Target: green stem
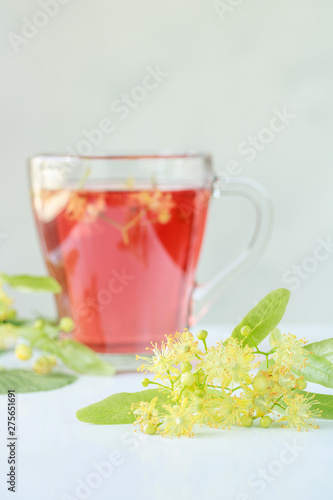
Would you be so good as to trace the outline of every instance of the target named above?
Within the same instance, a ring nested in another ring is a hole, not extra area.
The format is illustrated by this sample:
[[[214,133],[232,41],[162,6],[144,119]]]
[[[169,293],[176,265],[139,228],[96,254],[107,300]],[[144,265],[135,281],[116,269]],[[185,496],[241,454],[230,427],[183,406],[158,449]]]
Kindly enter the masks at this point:
[[[186,388],[186,386],[184,386],[181,391],[177,399],[177,403],[178,403],[182,394]]]
[[[172,391],[174,388],[174,384],[172,380],[171,375],[169,370],[167,370],[167,373],[169,377],[170,383],[171,381]]]
[[[172,390],[170,387],[168,387],[156,382],[150,381],[149,384],[152,384],[157,385],[165,389]]]
[[[84,172],[82,177],[79,182],[77,189],[78,190],[82,190],[87,180],[91,173],[91,168],[89,167],[87,167]]]
[[[278,405],[278,400],[279,402],[283,397],[283,395],[281,395],[276,401],[271,408],[271,410],[277,405],[281,407],[282,408],[284,408],[280,405]]]

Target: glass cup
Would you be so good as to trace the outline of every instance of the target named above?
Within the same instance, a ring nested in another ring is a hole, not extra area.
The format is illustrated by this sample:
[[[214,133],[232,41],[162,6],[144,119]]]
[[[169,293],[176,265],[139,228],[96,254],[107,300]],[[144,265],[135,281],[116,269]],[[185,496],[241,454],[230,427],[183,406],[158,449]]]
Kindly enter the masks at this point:
[[[233,178],[226,181],[214,175],[210,155],[191,152],[176,154],[172,153],[100,156],[79,156],[43,155],[34,157],[29,161],[34,213],[48,271],[62,285],[62,292],[55,296],[59,317],[72,316],[76,325],[73,337],[100,353],[124,354],[141,353],[149,343],[162,341],[166,335],[193,325],[203,316],[222,291],[252,264],[260,256],[268,240],[272,224],[272,206],[270,198],[262,187],[250,180]],[[195,273],[204,235],[208,206],[213,197],[241,195],[253,203],[257,216],[252,239],[240,255],[225,269],[218,272],[212,281],[199,286],[195,281]]]

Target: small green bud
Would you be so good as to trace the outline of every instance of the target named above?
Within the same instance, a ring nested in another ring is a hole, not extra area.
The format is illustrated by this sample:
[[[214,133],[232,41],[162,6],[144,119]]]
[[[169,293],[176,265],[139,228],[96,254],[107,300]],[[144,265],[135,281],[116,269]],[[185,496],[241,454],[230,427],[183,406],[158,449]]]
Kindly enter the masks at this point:
[[[46,357],[41,357],[36,360],[32,367],[34,371],[38,374],[42,375],[50,373],[52,369],[52,366],[50,362],[49,361],[48,357],[44,356]]]
[[[70,333],[74,328],[75,325],[73,320],[69,317],[63,317],[60,321],[60,322],[59,326],[62,331],[66,333]]]
[[[207,338],[208,334],[209,333],[205,330],[199,330],[197,333],[197,338],[200,340],[205,340]]]
[[[200,397],[201,398],[205,397],[206,395],[206,391],[202,389],[197,389],[195,392],[196,396]]]
[[[272,419],[268,416],[266,415],[260,418],[260,426],[264,428],[269,428],[272,423]]]
[[[296,384],[297,388],[301,390],[305,390],[307,386],[307,382],[305,381],[303,377],[301,377],[297,379]]]
[[[240,422],[242,426],[247,427],[251,427],[253,424],[253,417],[252,417],[249,415],[244,415],[240,418]]]
[[[183,386],[191,387],[196,381],[196,378],[194,374],[193,373],[188,371],[188,372],[183,373],[181,376],[181,382]]]
[[[141,383],[142,383],[143,388],[144,387],[147,387],[150,383],[150,382],[148,378],[144,378]]]
[[[181,368],[181,372],[183,373],[188,372],[192,370],[192,366],[190,362],[182,362],[180,368]]]
[[[263,374],[259,373],[254,377],[252,384],[253,390],[253,391],[258,394],[264,394],[268,388],[269,384],[268,380],[266,378]]]
[[[145,434],[152,435],[156,433],[156,426],[150,423],[149,423],[145,425],[144,429],[143,429]]]
[[[246,336],[250,335],[251,333],[251,328],[247,325],[246,325],[242,327],[240,331],[241,335],[245,337]]]
[[[15,348],[15,354],[17,358],[23,361],[29,360],[32,354],[32,348],[29,346],[25,344],[18,344]]]
[[[53,355],[46,356],[47,359],[51,367],[53,367],[57,365],[57,359],[54,355]]]
[[[34,323],[34,328],[38,329],[42,329],[45,325],[45,321],[42,319],[37,319]]]

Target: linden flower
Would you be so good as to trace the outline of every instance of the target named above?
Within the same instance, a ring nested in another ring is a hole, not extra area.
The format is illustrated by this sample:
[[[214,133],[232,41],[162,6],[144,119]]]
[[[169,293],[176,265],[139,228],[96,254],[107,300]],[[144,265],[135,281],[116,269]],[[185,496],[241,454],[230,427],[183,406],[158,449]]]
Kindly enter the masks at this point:
[[[227,342],[224,346],[224,358],[227,365],[231,380],[232,383],[236,383],[242,381],[249,385],[252,381],[251,376],[248,374],[252,367],[251,364],[255,357],[252,349],[248,346],[241,347],[238,341],[232,337],[230,337]]]
[[[152,399],[150,403],[146,402],[140,402],[139,407],[132,412],[138,417],[134,423],[140,425],[141,429],[142,429],[148,424],[155,426],[159,424],[159,411],[155,408],[158,398],[157,396]]]
[[[196,341],[193,335],[186,328],[182,333],[176,332],[175,336],[169,336],[167,340],[168,345],[174,350],[177,356],[177,361],[176,359],[175,364],[192,361],[196,355],[202,354],[198,347],[198,341]]]
[[[93,202],[88,202],[87,198],[82,196],[76,192],[71,194],[66,210],[66,214],[70,220],[81,220],[88,223],[94,222],[105,210],[106,207],[104,197],[99,195]]]
[[[244,413],[245,405],[243,400],[235,396],[230,396],[225,393],[222,397],[212,398],[209,405],[211,410],[211,422],[207,424],[215,427],[220,426],[225,426],[229,428],[235,424],[239,424],[240,418]]]
[[[302,340],[297,339],[297,337],[291,334],[283,336],[283,340],[272,343],[277,346],[277,350],[274,352],[273,356],[275,359],[277,365],[281,365],[282,368],[287,371],[292,368],[297,370],[301,369],[305,367],[307,363],[307,354],[303,347],[305,342]]]
[[[188,397],[188,407],[191,411],[193,415],[197,418],[196,423],[201,424],[206,424],[210,425],[214,416],[212,412],[211,398],[207,397],[201,398],[195,394],[196,393],[191,392]]]
[[[297,428],[297,430],[313,428],[319,428],[315,423],[315,419],[320,418],[321,412],[319,409],[312,409],[313,405],[317,402],[313,400],[314,396],[310,397],[304,396],[305,395],[294,394],[293,397],[285,397],[284,401],[286,405],[285,416],[280,419],[280,421],[286,420],[289,423],[285,427],[292,427]]]
[[[191,437],[193,434],[192,430],[194,424],[198,421],[198,417],[193,415],[191,408],[187,408],[188,399],[185,397],[181,404],[182,405],[169,406],[171,405],[165,405],[164,407],[168,412],[169,414],[165,416],[162,426],[161,433],[164,436],[179,436],[177,437],[184,436]]]
[[[207,376],[207,382],[212,383],[216,381],[226,387],[231,381],[230,375],[227,371],[227,367],[225,363],[224,353],[222,347],[214,348],[216,347],[211,347],[203,360],[198,363],[198,368],[202,368]]]
[[[6,350],[11,348],[15,346],[17,339],[17,329],[13,325],[4,323],[6,324],[0,324],[0,349],[2,350]]]
[[[259,395],[255,393],[248,387],[245,394],[244,392],[241,398],[245,408],[246,408],[251,416],[256,414],[256,417],[260,417],[270,412],[271,411],[272,401],[270,394]]]
[[[231,337],[224,345],[219,345],[218,348],[212,347],[206,356],[204,360],[200,362],[198,366],[202,368],[207,375],[207,382],[219,382],[223,387],[227,387],[230,384],[241,382],[248,384],[252,382],[251,377],[248,372],[252,369],[251,363],[254,358],[253,350],[248,346],[241,347],[237,340]]]
[[[66,208],[66,214],[70,220],[78,220],[82,219],[86,212],[87,203],[87,199],[79,195],[78,193],[74,192],[71,196],[69,200],[68,204]]]
[[[175,204],[171,193],[164,193],[160,191],[156,190],[151,192],[145,191],[137,193],[132,196],[140,205],[148,211],[153,213],[156,216],[159,223],[164,224],[168,223],[171,218],[171,210],[174,208]]]
[[[138,369],[138,371],[155,373],[155,376],[153,380],[155,380],[159,378],[162,379],[168,378],[168,373],[179,373],[179,370],[173,366],[175,361],[175,354],[172,348],[166,343],[162,342],[160,350],[157,346],[157,344],[152,344],[153,348],[151,349],[153,353],[153,357],[148,357],[136,356],[136,359],[142,359],[147,362],[141,365]]]
[[[11,306],[13,302],[13,299],[12,299],[6,295],[6,294],[3,290],[0,283],[0,321],[5,321],[9,319],[12,319],[15,315],[15,310],[12,309]]]
[[[105,200],[103,196],[99,196],[94,202],[95,203],[88,203],[86,208],[85,221],[86,222],[94,222],[99,216],[105,212],[106,207]]]

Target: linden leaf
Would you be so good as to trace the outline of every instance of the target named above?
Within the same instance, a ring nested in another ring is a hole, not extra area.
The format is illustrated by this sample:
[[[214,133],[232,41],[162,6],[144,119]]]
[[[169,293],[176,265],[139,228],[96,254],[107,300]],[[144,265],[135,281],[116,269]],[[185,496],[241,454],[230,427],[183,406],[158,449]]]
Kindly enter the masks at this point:
[[[283,288],[281,288],[271,292],[262,299],[244,318],[238,326],[236,326],[232,333],[232,336],[243,343],[253,347],[253,342],[258,346],[276,327],[279,323],[284,315],[290,296],[290,291]],[[249,326],[251,330],[251,336],[244,338],[241,333],[241,328],[244,326]]]
[[[87,346],[71,339],[58,340],[50,338],[48,335],[35,329],[24,328],[22,337],[23,336],[28,339],[33,347],[43,352],[57,356],[67,367],[76,372],[82,374],[105,376],[115,375],[115,368],[109,363],[100,358],[98,354]]]
[[[54,278],[50,277],[39,277],[27,275],[22,275],[10,276],[1,272],[0,277],[0,281],[10,286],[11,288],[16,289],[22,292],[32,293],[33,292],[40,292],[59,293],[62,289],[60,285]]]
[[[7,394],[9,390],[14,390],[18,393],[22,393],[51,390],[59,388],[72,383],[76,380],[76,376],[59,373],[53,373],[45,375],[39,375],[31,371],[19,369],[14,369],[10,370],[5,370],[0,372],[0,394]]]
[[[302,369],[298,371],[292,370],[298,375],[302,375],[307,381],[319,384],[329,388],[333,388],[333,364],[325,358],[312,354],[308,354],[308,364]]]
[[[305,346],[304,348],[309,352],[316,355],[324,358],[333,363],[333,338],[329,338],[321,341],[312,343]]]
[[[320,394],[316,393],[312,393],[304,391],[297,390],[298,393],[304,395],[311,396],[315,396],[314,398],[316,402],[315,407],[322,411],[321,418],[324,419],[333,419],[333,395]]]
[[[131,409],[132,404],[143,402],[150,402],[155,396],[159,396],[155,408],[159,410],[168,399],[168,395],[158,389],[149,389],[134,393],[127,393],[123,392],[112,395],[96,403],[92,404],[77,411],[76,415],[79,420],[86,423],[101,425],[113,425],[133,423],[136,419],[136,415],[134,415]]]
[[[114,375],[115,373],[115,368],[109,363],[100,358],[98,354],[85,345],[71,339],[66,339],[59,342],[59,349],[57,354],[66,366],[75,371],[82,374],[99,375],[103,376]]]

